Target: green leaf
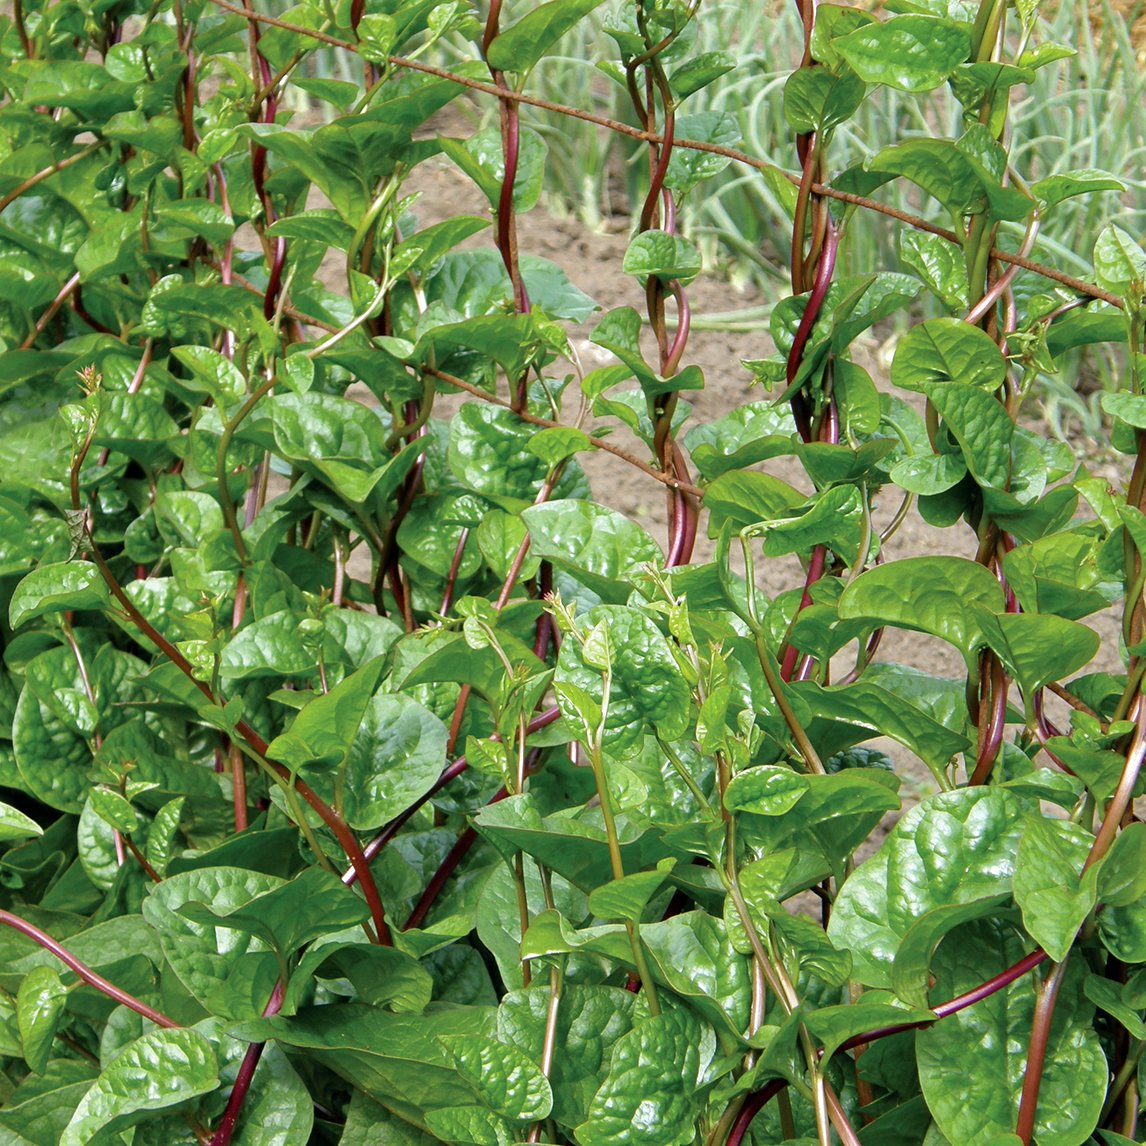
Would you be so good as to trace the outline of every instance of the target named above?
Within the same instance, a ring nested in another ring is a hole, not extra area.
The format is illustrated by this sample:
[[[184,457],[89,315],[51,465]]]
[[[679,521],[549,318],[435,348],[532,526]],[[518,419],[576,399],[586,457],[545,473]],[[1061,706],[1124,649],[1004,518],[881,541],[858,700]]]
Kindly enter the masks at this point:
[[[525,510],[521,515],[531,537],[531,552],[569,573],[606,603],[620,604],[627,600],[633,588],[625,579],[636,574],[644,564],[663,564],[663,555],[657,543],[643,528],[620,513],[595,502],[559,498]]]
[[[725,924],[704,911],[692,911],[655,923],[644,923],[639,931],[650,969],[658,981],[683,998],[712,1023],[739,1036],[746,1025],[751,991],[747,961],[733,950]],[[547,911],[535,917],[520,945],[523,958],[580,951],[603,956],[634,970],[632,946],[625,925],[612,923],[573,930],[557,911]]]
[[[661,230],[648,230],[637,234],[630,243],[626,251],[623,262],[623,272],[636,276],[642,285],[650,275],[666,283],[676,280],[687,286],[703,268],[700,252],[691,242]]]
[[[636,996],[619,988],[566,983],[562,987],[555,1028],[555,1045],[561,1047],[561,1053],[554,1056],[550,1074],[553,1097],[552,1117],[562,1128],[571,1129],[585,1120],[593,1097],[606,1071],[617,1040],[631,1029]],[[507,992],[498,1009],[498,1034],[502,1041],[515,1045],[534,1061],[540,1061],[543,1051],[550,996],[549,987]]]
[[[155,1115],[156,1111],[178,1107],[214,1090],[219,1084],[217,1059],[211,1043],[197,1031],[185,1028],[156,1030],[137,1039],[109,1063],[80,1102],[60,1141],[60,1146],[86,1146],[99,1133],[107,1134],[130,1127]]]
[[[857,868],[840,889],[827,932],[835,947],[853,952],[854,977],[872,987],[890,987],[892,966],[904,936],[928,911],[954,904],[963,905],[1010,893],[1018,841],[1031,816],[1025,803],[1006,790],[975,788],[934,795],[903,815],[876,854]]]
[[[289,730],[275,738],[266,749],[268,757],[286,764],[293,773],[304,767],[342,766],[346,760],[372,696],[378,685],[382,669],[382,658],[378,658],[344,679],[328,692],[320,694],[308,702],[297,715]]]
[[[283,885],[286,881],[257,871],[226,867],[210,867],[172,875],[153,887],[143,903],[143,916],[157,933],[165,958],[182,984],[207,1010],[232,1018],[249,1018],[259,1014],[266,999],[258,1002],[227,991],[228,980],[244,957],[268,950],[263,942],[240,931],[218,928],[212,923],[203,923],[190,919],[180,911],[187,904],[205,905],[219,914],[241,907],[257,896]]]
[[[36,966],[26,975],[21,983],[16,1002],[16,1012],[23,1056],[30,1070],[38,1074],[44,1074],[53,1049],[53,1041],[63,1015],[67,997],[67,992],[56,969],[46,966]]]
[[[916,1054],[923,1096],[948,1142],[984,1146],[1014,1129],[1026,1068],[1027,1050],[1036,998],[1036,977],[1028,973],[973,1006],[947,1017],[916,1035]],[[1092,1020],[1093,1008],[1082,996],[1083,964],[1074,960],[1068,966],[1052,1022],[1034,1122],[1034,1140],[1047,1146],[1081,1146],[1095,1127],[1107,1089],[1108,1069]],[[940,947],[935,960],[936,996],[947,999],[973,988],[1017,961],[1026,951],[1005,928],[982,921],[956,932]],[[1003,1032],[1014,1032],[1016,1037],[1002,1037]]]
[[[488,497],[509,498],[532,502],[548,471],[547,464],[527,447],[537,429],[515,416],[511,411],[480,402],[466,402],[452,419],[448,456],[450,470],[464,486]]]
[[[605,750],[622,755],[637,749],[647,728],[670,741],[683,734],[690,720],[690,693],[665,636],[642,611],[624,606],[602,605],[590,611],[585,620],[588,627],[604,623],[608,630],[613,650],[612,679],[605,729]],[[576,639],[562,641],[555,681],[574,685],[601,702],[603,681],[600,670],[588,664]]]
[[[861,104],[866,93],[866,85],[854,71],[848,70],[838,76],[825,68],[798,68],[791,74],[784,88],[784,113],[790,127],[796,133],[828,132],[851,117]]]
[[[1069,676],[1090,662],[1097,652],[1101,643],[1098,634],[1086,626],[1057,616],[1041,616],[1031,613],[990,615],[984,612],[980,614],[980,623],[988,644],[997,653],[1026,696],[1030,697],[1043,685]]]
[[[740,470],[720,475],[706,490],[704,502],[711,515],[710,530],[719,530],[727,520],[739,527],[754,525],[787,515],[805,501],[804,495],[785,482],[769,474]]]
[[[942,317],[928,320],[915,326],[898,342],[891,370],[891,382],[902,389],[929,392],[926,387],[938,383],[954,382],[992,392],[1002,385],[1006,374],[1006,361],[993,339],[983,330],[959,319]]]
[[[434,980],[429,971],[410,955],[396,949],[368,943],[364,938],[356,942],[331,941],[312,945],[295,970],[284,998],[283,1013],[292,1013],[310,988],[313,978],[332,979],[345,977],[353,986],[360,1000],[379,1007],[386,1006],[395,1012],[421,1014],[429,1003],[434,989]]]
[[[912,697],[905,697],[879,684],[865,674],[864,678],[849,685],[825,688],[813,682],[801,682],[793,685],[793,693],[817,719],[811,733],[819,740],[823,739],[836,751],[868,737],[852,733],[833,736],[826,729],[830,723],[888,736],[909,748],[935,772],[941,772],[956,753],[968,747],[968,737],[935,719]]]
[[[759,766],[738,774],[730,783],[725,793],[724,803],[729,812],[747,811],[758,815],[779,816],[788,813],[809,790],[809,779],[805,776],[781,766]]]
[[[730,157],[714,153],[682,148],[673,148],[665,183],[668,188],[683,196],[703,181],[717,175],[731,163]],[[708,111],[692,114],[680,114],[676,116],[676,131],[680,137],[734,149],[741,142],[741,131],[737,115],[727,111]]]
[[[76,1107],[96,1076],[96,1068],[83,1060],[57,1058],[50,1061],[42,1075],[28,1074],[6,1099],[0,1114],[0,1128],[13,1146],[35,1146],[39,1143],[58,1143]]]
[[[1112,293],[1129,300],[1140,300],[1146,280],[1146,254],[1130,234],[1113,224],[1109,224],[1099,235],[1094,248],[1094,268],[1098,284]]]
[[[754,402],[741,405],[719,419],[690,428],[685,435],[685,441],[695,465],[703,477],[710,480],[733,470],[742,470],[755,463],[791,451],[792,438],[796,431],[790,409],[768,402]]]
[[[1024,927],[1056,963],[1065,958],[1084,920],[1096,903],[1098,868],[1091,867],[1080,877],[1080,872],[1094,841],[1092,835],[1076,825],[1056,820],[1036,818],[1026,827],[1020,840],[1014,872],[1014,897],[1022,912]]]
[[[850,583],[840,598],[838,609],[841,619],[868,619],[875,625],[887,625],[931,634],[955,646],[969,663],[988,640],[982,629],[980,607],[990,613],[1002,613],[1006,605],[996,577],[982,565],[958,557],[917,557],[907,558],[869,570]]]
[[[883,84],[908,92],[929,91],[941,85],[970,54],[971,42],[966,26],[928,15],[908,14],[894,17],[882,23],[867,24],[832,41],[832,50],[838,52],[865,82]]]
[[[933,495],[945,492],[958,484],[968,473],[967,465],[962,456],[955,454],[924,454],[907,457],[892,467],[889,474],[892,481],[906,492],[922,495]]]
[[[445,766],[448,731],[440,719],[410,697],[400,694],[379,693],[370,700],[349,751],[343,790],[343,811],[350,826],[356,830],[374,830],[409,807],[429,790]],[[314,777],[314,785],[322,792],[326,787],[319,777]]]
[[[1098,1007],[1118,1020],[1135,1040],[1146,1040],[1146,1024],[1138,1010],[1128,1005],[1123,996],[1124,984],[1114,982],[1094,974],[1088,974],[1084,983],[1084,995]]]
[[[1126,906],[1146,896],[1146,825],[1135,821],[1120,832],[1103,861],[1098,867],[1098,900],[1110,907]]]
[[[9,605],[9,622],[13,630],[26,621],[50,613],[88,609],[102,609],[110,605],[110,595],[97,567],[87,563],[59,563],[40,566],[24,577],[13,592]]]
[[[1099,935],[1105,947],[1117,958],[1127,963],[1146,963],[1146,901],[1137,900],[1124,906],[1108,906],[1098,917]]]
[[[966,263],[958,246],[936,235],[904,229],[900,232],[899,245],[900,258],[920,277],[931,292],[948,308],[954,310],[967,310],[969,305]]]
[[[518,1047],[475,1036],[456,1036],[443,1039],[444,1044],[453,1056],[459,1074],[494,1112],[510,1121],[533,1122],[547,1117],[552,1109],[553,1097],[549,1082],[537,1064]]]
[[[579,1146],[682,1146],[694,1140],[700,1078],[705,1066],[695,1028],[686,1012],[672,1011],[645,1020],[615,1043],[608,1074],[594,1098],[585,1121],[575,1130]]]
[[[493,1011],[486,1007],[448,1007],[417,1016],[397,1015],[357,1002],[337,1006],[307,1007],[290,1017],[281,1016],[246,1023],[231,1032],[241,1039],[261,1042],[272,1038],[287,1046],[309,1051],[307,1058],[325,1066],[414,1126],[429,1131],[425,1112],[472,1105],[474,1091],[460,1076],[442,1040],[452,1036],[493,1037]]]
[[[648,904],[668,880],[673,864],[672,860],[661,861],[656,871],[637,872],[609,882],[594,889],[589,895],[589,908],[597,918],[609,921],[627,920],[639,923]]]
[[[260,938],[288,959],[301,947],[322,935],[339,931],[363,922],[371,915],[364,900],[332,873],[321,868],[310,867],[288,882],[261,893],[238,905],[219,907],[193,901],[184,902],[176,910],[185,918],[204,925],[236,930]]]
[[[878,182],[882,183],[895,176],[906,178],[935,199],[952,215],[958,217],[985,209],[988,204],[987,192],[971,160],[950,139],[914,138],[905,142],[885,148],[868,161],[867,167]]]
[[[43,830],[34,821],[18,809],[0,801],[0,842],[8,842],[14,840],[23,839],[43,835]]]
[[[930,1005],[929,994],[932,981],[931,964],[935,951],[942,939],[956,927],[974,920],[993,917],[1009,898],[1005,892],[992,896],[986,896],[966,902],[948,904],[932,908],[907,930],[896,952],[892,970],[891,981],[895,994],[910,1005],[926,1009]]]
[[[854,1003],[823,1007],[803,1013],[802,1017],[809,1030],[823,1045],[823,1059],[828,1059],[848,1039],[863,1032],[903,1023],[922,1022],[934,1018],[926,1007],[907,1009],[897,1004],[890,995],[879,991],[867,991]]]
[[[534,857],[581,889],[590,891],[611,879],[611,866],[607,838],[600,815],[577,809],[558,812],[543,818],[539,813],[530,794],[511,797],[485,807],[473,819],[474,826],[504,853],[520,850]],[[616,824],[623,865],[629,870],[638,870],[665,858],[669,850],[661,841],[659,831],[642,831],[621,817]]]
[[[673,71],[669,77],[670,87],[679,100],[684,99],[707,86],[721,76],[735,69],[736,65],[736,58],[733,53],[725,51],[712,51],[701,53],[687,60]]]
[[[491,68],[522,73],[530,70],[542,57],[548,53],[562,36],[574,27],[590,12],[599,6],[602,0],[551,0],[528,10],[521,19],[494,37],[486,51],[486,58]]]
[[[1048,210],[1068,198],[1083,195],[1090,195],[1103,190],[1125,191],[1125,186],[1118,178],[1107,172],[1095,169],[1078,169],[1052,175],[1037,181],[1031,185],[1031,190],[1036,197],[1042,201]]]
[[[670,378],[662,378],[645,360],[640,344],[641,317],[632,307],[622,307],[609,311],[600,321],[592,334],[592,342],[610,351],[631,370],[646,395],[662,393],[666,391],[698,390],[703,388],[703,376],[698,366],[689,366]]]

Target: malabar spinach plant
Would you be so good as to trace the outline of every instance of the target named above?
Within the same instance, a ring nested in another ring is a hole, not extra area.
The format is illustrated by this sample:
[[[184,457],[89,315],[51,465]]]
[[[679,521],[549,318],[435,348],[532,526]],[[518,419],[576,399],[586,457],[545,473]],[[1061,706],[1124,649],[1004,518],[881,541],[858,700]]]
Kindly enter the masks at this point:
[[[0,1129],[11,1143],[493,1144],[716,1146],[787,1141],[1068,1146],[1137,1141],[1146,1027],[1146,830],[1133,810],[1146,748],[1146,444],[1145,253],[1124,230],[1103,230],[1087,282],[1029,260],[1040,225],[1068,199],[1118,191],[1118,174],[1084,169],[1025,183],[1011,169],[1011,98],[1070,47],[1041,41],[1036,0],[904,0],[882,12],[802,1],[804,57],[782,90],[790,153],[746,155],[729,113],[689,113],[689,98],[730,70],[726,55],[695,52],[699,0],[623,0],[608,12],[609,80],[632,111],[625,123],[561,107],[645,147],[649,186],[618,276],[633,276],[645,305],[600,313],[584,287],[518,242],[518,218],[537,205],[547,146],[520,118],[533,74],[598,0],[469,7],[432,0],[307,0],[275,17],[227,0],[16,0],[0,23],[0,572],[6,604],[0,696]],[[691,419],[688,393],[748,377],[735,361],[716,379],[691,362],[689,284],[702,270],[679,209],[731,162],[766,182],[786,205],[791,288],[750,368],[760,395],[712,423]],[[1034,378],[1075,347],[1125,342],[1131,368],[1105,405],[1125,467],[1096,474],[1023,421]],[[880,85],[914,98],[947,86],[964,109],[958,135],[875,140],[869,162],[840,170],[831,139]],[[595,497],[578,458],[596,450],[667,499],[662,538]],[[421,222],[410,176],[427,160],[477,185],[489,212]],[[840,240],[853,228],[892,228],[912,273],[838,274]],[[945,313],[912,326],[878,379],[855,340],[928,292]],[[958,676],[937,676],[883,656],[881,635],[897,629],[951,649]],[[494,102],[497,124],[460,139],[445,109],[464,90]],[[928,556],[896,557],[893,534],[915,512],[936,532]],[[360,62],[362,85],[307,73],[318,49]],[[882,187],[910,185],[943,219],[931,223],[880,200]],[[282,104],[293,85],[329,108],[325,122],[291,121]],[[935,792],[902,811],[901,782],[917,763],[931,772]],[[584,322],[611,364],[585,371],[570,339]],[[470,62],[444,70],[426,61],[442,37],[471,45]],[[764,594],[764,567],[800,570],[783,592]],[[1113,608],[1122,626],[1103,643],[1087,619]],[[781,457],[803,468],[800,487],[775,476]]]

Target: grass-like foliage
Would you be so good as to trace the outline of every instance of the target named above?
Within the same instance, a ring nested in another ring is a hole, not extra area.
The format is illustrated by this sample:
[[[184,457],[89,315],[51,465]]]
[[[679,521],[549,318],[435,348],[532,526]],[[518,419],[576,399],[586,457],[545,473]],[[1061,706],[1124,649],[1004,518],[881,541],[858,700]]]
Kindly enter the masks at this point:
[[[19,1144],[94,1144],[737,1146],[785,1141],[1072,1145],[1136,1141],[1146,1018],[1146,828],[1133,816],[1146,744],[1146,355],[1146,252],[1116,225],[1054,266],[1038,259],[1038,235],[1080,204],[1096,214],[1134,172],[1014,163],[1027,143],[1012,108],[1068,48],[1046,38],[1035,0],[902,0],[893,14],[806,0],[799,9],[800,60],[767,102],[788,133],[784,154],[745,152],[735,115],[693,107],[738,61],[702,48],[697,0],[559,0],[482,8],[423,0],[308,0],[272,18],[229,0],[16,0],[0,27],[0,562],[5,610],[0,719],[0,1138]],[[598,313],[588,289],[518,242],[518,218],[539,202],[548,143],[524,122],[534,70],[597,14],[613,47],[601,70],[615,107],[547,107],[639,143],[647,176],[624,261],[598,274],[632,278],[645,307]],[[770,393],[703,424],[683,398],[706,384],[690,353],[689,287],[703,263],[682,222],[716,177],[730,171],[765,188],[781,210],[789,291],[772,313],[775,353],[747,365]],[[1122,346],[1128,368],[1104,401],[1125,466],[1094,475],[1022,419],[1035,380],[1084,345]],[[836,145],[889,89],[903,108],[954,100],[948,130],[865,132],[866,159],[841,163]],[[594,496],[581,460],[598,453],[666,500],[662,538]],[[421,222],[409,180],[427,160],[477,184],[490,212]],[[865,330],[928,297],[930,311],[901,338],[888,377],[873,378],[849,350]],[[434,133],[435,116],[463,91],[489,102],[497,119],[467,139]],[[946,677],[883,656],[886,631],[909,631]],[[925,556],[897,557],[892,535],[915,512],[935,531]],[[606,365],[586,372],[570,338],[587,318]],[[856,260],[893,234],[907,272]],[[326,122],[290,121],[297,91],[328,105]],[[306,69],[316,51],[332,52],[362,84]],[[936,789],[900,815],[902,788],[923,768]],[[470,52],[445,70],[430,61],[445,38]]]

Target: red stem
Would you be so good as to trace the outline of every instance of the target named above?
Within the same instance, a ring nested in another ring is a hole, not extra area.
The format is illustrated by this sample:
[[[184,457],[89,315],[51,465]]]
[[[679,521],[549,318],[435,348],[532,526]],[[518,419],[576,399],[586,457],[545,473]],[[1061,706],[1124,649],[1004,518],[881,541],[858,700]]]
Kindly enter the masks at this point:
[[[210,1139],[208,1146],[228,1146],[232,1139],[254,1076],[265,1046],[264,1041],[249,1045],[240,1066],[227,1105],[216,1130]],[[263,1012],[263,1017],[270,1017],[279,1013],[284,998],[284,987],[281,979],[276,985]]]
[[[114,1001],[129,1008],[158,1026],[170,1029],[179,1028],[180,1024],[109,982],[72,954],[52,937],[33,924],[5,910],[0,910],[0,923],[23,934],[57,957],[83,981]]]

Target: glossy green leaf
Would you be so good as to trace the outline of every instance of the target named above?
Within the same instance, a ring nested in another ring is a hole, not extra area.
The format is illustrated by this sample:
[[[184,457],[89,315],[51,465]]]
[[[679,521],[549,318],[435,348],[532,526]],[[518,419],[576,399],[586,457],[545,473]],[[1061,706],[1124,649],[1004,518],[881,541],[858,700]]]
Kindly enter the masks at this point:
[[[278,1040],[281,1044],[309,1052],[307,1056],[324,1065],[416,1127],[428,1131],[426,1112],[473,1104],[473,1089],[460,1077],[442,1039],[457,1036],[493,1037],[493,1009],[484,1007],[447,1007],[418,1016],[396,1015],[357,1002],[337,1006],[307,1007],[294,1016],[255,1020],[233,1030],[237,1037],[253,1041]]]
[[[910,1005],[926,1009],[930,1004],[929,995],[932,982],[931,963],[936,949],[945,936],[957,927],[975,920],[993,917],[1009,896],[1004,892],[996,895],[931,908],[905,933],[896,953],[892,968],[891,983],[896,995]]]
[[[210,1011],[236,1018],[249,1018],[259,1013],[262,1005],[228,994],[227,984],[242,957],[267,950],[265,943],[240,930],[217,928],[211,923],[202,923],[187,917],[181,910],[186,904],[204,905],[220,914],[243,906],[256,897],[283,885],[285,880],[259,872],[227,867],[211,867],[172,875],[153,888],[143,903],[143,916],[158,934],[165,958],[184,987]]]
[[[611,867],[606,835],[600,815],[589,810],[565,810],[543,818],[528,793],[522,796],[513,796],[483,808],[473,819],[474,826],[493,841],[502,852],[520,850],[534,857],[585,891],[589,891],[611,879]],[[659,831],[643,830],[621,817],[616,824],[622,861],[628,871],[637,871],[666,857],[669,849],[662,843]]]
[[[680,673],[666,637],[642,611],[624,606],[602,605],[590,611],[585,620],[587,626],[606,624],[613,648],[612,681],[608,700],[605,733],[606,750],[622,755],[637,749],[645,729],[655,729],[660,736],[672,740],[683,733],[690,719],[688,686]],[[604,687],[600,671],[587,663],[576,640],[567,639],[562,642],[555,681],[575,685],[600,701]]]
[[[1098,917],[1099,935],[1105,947],[1117,958],[1127,963],[1146,963],[1146,903],[1142,899],[1123,906],[1108,906]]]
[[[486,57],[491,67],[504,71],[526,72],[550,51],[560,38],[600,4],[602,0],[550,0],[531,9],[515,23],[494,37],[486,51]]]
[[[30,1070],[38,1074],[44,1073],[53,1049],[53,1042],[66,1005],[67,992],[56,969],[46,966],[39,966],[32,969],[21,982],[16,1002],[16,1014],[24,1058]]]
[[[744,1031],[751,991],[747,961],[734,951],[724,923],[703,911],[692,911],[655,923],[644,923],[640,929],[641,942],[647,950],[648,963],[657,980],[685,999],[709,1021],[737,1034]],[[582,951],[605,956],[634,970],[632,947],[624,924],[600,925],[573,930],[557,911],[547,911],[535,917],[522,942],[522,954],[527,957]]]
[[[838,733],[839,741],[826,732],[826,725],[835,724],[888,736],[910,749],[934,771],[942,770],[954,755],[969,746],[967,737],[936,719],[911,698],[907,698],[868,679],[864,678],[850,685],[824,688],[811,682],[794,684],[793,691],[817,719],[814,729],[816,736],[827,735],[830,746],[837,750],[865,739],[861,735]]]
[[[998,654],[1025,694],[1029,696],[1048,682],[1069,676],[1090,662],[1099,649],[1101,639],[1091,628],[1063,618],[1026,613],[1005,613],[997,615],[980,615],[980,622],[988,643]]]
[[[0,1125],[13,1146],[35,1146],[39,1143],[59,1141],[78,1103],[94,1080],[99,1069],[84,1060],[57,1058],[50,1061],[42,1075],[28,1074],[6,1099],[0,1114]]]
[[[991,613],[1003,613],[1005,602],[997,579],[983,565],[958,557],[913,557],[878,567],[860,575],[845,590],[838,604],[839,616],[845,619],[865,618],[873,622],[931,634],[955,646],[968,662],[987,641],[980,622],[980,607]]]
[[[956,67],[968,58],[971,45],[967,28],[952,21],[927,15],[908,14],[893,17],[882,23],[867,24],[833,41],[832,50],[839,53],[865,82],[883,84],[909,92],[929,91],[943,83]]]
[[[1093,843],[1093,836],[1076,825],[1047,819],[1035,819],[1026,827],[1021,838],[1014,873],[1014,894],[1027,930],[1055,961],[1061,961],[1069,950],[1082,923],[1096,902],[1098,870],[1092,866],[1080,877],[1081,870]]]
[[[919,1078],[929,1108],[948,1141],[984,1146],[1014,1129],[1026,1069],[1027,1047],[1036,997],[1035,977],[1027,974],[975,1005],[946,1018],[916,1035]],[[1107,1086],[1107,1065],[1097,1036],[1090,1025],[1093,1008],[1082,996],[1083,967],[1072,960],[1058,996],[1034,1121],[1035,1140],[1054,1146],[1082,1146],[1096,1124]],[[936,996],[946,999],[975,987],[1020,959],[1025,950],[1000,928],[980,922],[956,933],[940,947],[935,960]]]
[[[637,872],[601,885],[591,892],[589,898],[589,908],[597,918],[608,921],[627,920],[639,923],[649,902],[660,890],[668,879],[673,863],[669,860],[660,862],[656,871]]]
[[[632,1028],[635,996],[618,988],[565,983],[562,988],[556,1021],[555,1045],[562,1047],[561,1053],[554,1056],[550,1077],[553,1094],[553,1118],[560,1125],[570,1130],[585,1120],[591,1102],[609,1063],[614,1044]],[[545,1040],[546,1021],[549,1010],[549,990],[547,986],[508,992],[498,1008],[498,1034],[502,1041],[518,1047],[534,1061],[540,1061]]]
[[[776,766],[759,766],[738,774],[727,787],[724,799],[725,806],[730,812],[747,811],[760,815],[779,816],[789,812],[810,788],[808,778],[787,768]]]
[[[803,1019],[809,1030],[823,1046],[824,1058],[829,1058],[842,1043],[857,1034],[903,1023],[927,1021],[933,1017],[926,1007],[910,1009],[899,1006],[889,994],[879,991],[867,991],[854,1003],[822,1007],[803,1015]]]
[[[714,153],[674,147],[666,176],[666,186],[680,195],[686,194],[699,184],[723,171],[731,162],[730,157]],[[729,148],[736,148],[741,142],[741,129],[736,115],[729,111],[708,111],[690,114],[677,114],[675,126],[681,137]]]
[[[179,915],[201,925],[234,930],[259,938],[288,958],[304,945],[322,935],[339,931],[367,920],[370,914],[365,901],[332,873],[316,867],[306,869],[292,880],[254,896],[245,902],[221,907],[193,901],[184,902],[176,909]]]
[[[705,504],[711,515],[711,529],[717,529],[727,520],[739,527],[766,522],[787,514],[806,499],[790,485],[771,475],[752,471],[737,471],[724,474],[711,483],[705,494]]]
[[[784,88],[784,113],[790,127],[797,133],[828,132],[851,117],[858,108],[866,93],[866,85],[855,72],[849,70],[838,76],[826,69],[800,68],[791,74]]]
[[[916,325],[898,342],[891,370],[891,382],[903,389],[920,391],[935,383],[954,382],[992,392],[1002,385],[1006,372],[1006,361],[994,340],[981,329],[955,318],[935,318]]]
[[[1084,991],[1086,998],[1107,1013],[1116,1018],[1135,1040],[1146,1040],[1146,1023],[1137,1009],[1127,1004],[1124,998],[1124,984],[1117,983],[1094,974],[1089,974],[1084,983]]]
[[[915,138],[882,149],[866,165],[880,183],[896,176],[904,177],[931,196],[952,215],[959,216],[986,209],[988,204],[987,193],[970,159],[959,150],[953,140],[933,138]]]
[[[46,614],[65,611],[106,608],[110,603],[110,595],[96,565],[76,562],[45,565],[28,574],[14,590],[9,605],[9,623],[13,629],[27,621]]]
[[[1066,199],[1105,190],[1124,191],[1126,186],[1117,178],[1108,172],[1094,169],[1079,169],[1058,173],[1036,181],[1031,186],[1031,191],[1050,209]]]
[[[694,1120],[698,1102],[697,1092],[702,1072],[706,1065],[693,1026],[685,1012],[672,1011],[644,1020],[615,1044],[608,1074],[594,1098],[585,1121],[575,1130],[579,1146],[618,1146],[622,1143],[654,1146],[681,1146],[692,1141],[695,1133]]]
[[[663,378],[646,362],[640,345],[641,317],[632,307],[622,307],[608,312],[599,322],[592,335],[593,342],[611,352],[631,371],[646,394],[659,393],[665,391],[698,390],[703,388],[703,375],[698,367],[689,365],[671,378]]]
[[[901,259],[920,277],[931,292],[948,308],[954,310],[965,310],[969,308],[966,264],[959,249],[939,236],[905,229],[900,232],[899,249]]]
[[[521,516],[530,534],[532,552],[568,572],[606,603],[622,604],[633,590],[625,579],[636,574],[642,565],[663,563],[663,554],[655,541],[642,527],[616,511],[593,502],[561,498],[526,509]]]
[[[827,932],[836,946],[853,952],[855,978],[873,987],[890,987],[892,966],[904,936],[930,910],[955,904],[963,905],[1010,893],[1019,840],[1031,817],[1025,803],[1004,789],[961,789],[933,796],[905,813],[874,857],[862,863],[846,881],[837,898]]]
[[[1146,253],[1130,234],[1111,223],[1099,235],[1094,248],[1094,263],[1096,279],[1103,288],[1121,297],[1140,296],[1146,279]]]
[[[721,76],[733,70],[736,66],[736,58],[732,52],[720,50],[701,53],[689,59],[672,71],[669,77],[670,86],[677,97],[681,100],[707,86]]]
[[[79,1104],[60,1141],[60,1146],[86,1146],[99,1132],[108,1133],[124,1129],[153,1116],[159,1110],[180,1106],[215,1089],[219,1082],[217,1058],[211,1044],[202,1034],[190,1029],[158,1029],[137,1039],[108,1064]]]
[[[1146,894],[1146,825],[1136,822],[1127,826],[1119,833],[1098,870],[1098,898],[1100,902],[1112,907],[1126,906],[1139,900]]]
[[[18,809],[8,804],[0,802],[0,843],[42,835],[43,831],[33,820]]]
[[[702,262],[699,250],[687,240],[660,230],[648,230],[640,233],[633,238],[626,251],[623,262],[624,273],[635,275],[642,284],[650,275],[666,283],[678,279],[683,285],[691,282],[702,269]]]
[[[293,772],[305,767],[341,766],[345,763],[381,674],[381,660],[375,660],[344,679],[328,692],[319,694],[304,706],[291,725],[289,731],[275,738],[267,748],[268,757],[286,764]]]
[[[443,1040],[446,1047],[453,1056],[459,1073],[491,1109],[500,1116],[516,1122],[533,1122],[548,1116],[552,1108],[553,1096],[548,1080],[534,1060],[518,1047],[474,1036],[455,1036]]]

